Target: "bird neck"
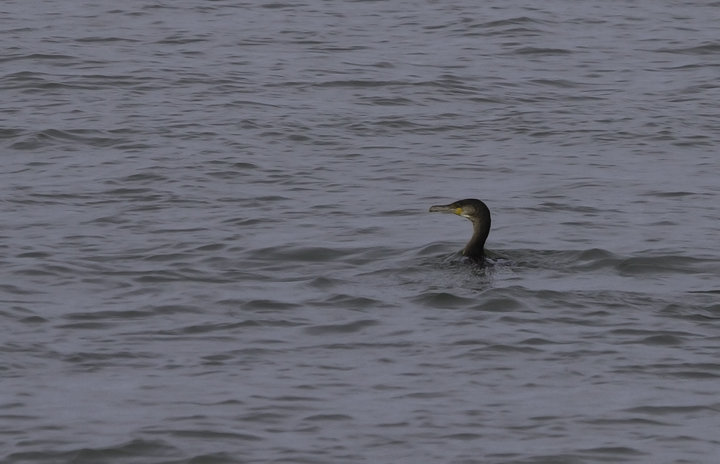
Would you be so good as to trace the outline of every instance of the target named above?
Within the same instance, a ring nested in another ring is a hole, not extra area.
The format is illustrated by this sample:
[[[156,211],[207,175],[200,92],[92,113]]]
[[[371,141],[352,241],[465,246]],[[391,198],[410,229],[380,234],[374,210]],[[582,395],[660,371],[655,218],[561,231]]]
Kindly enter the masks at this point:
[[[487,220],[473,220],[473,236],[463,250],[463,256],[476,260],[482,260],[485,258],[484,245],[489,234],[490,226],[490,222],[488,218]]]

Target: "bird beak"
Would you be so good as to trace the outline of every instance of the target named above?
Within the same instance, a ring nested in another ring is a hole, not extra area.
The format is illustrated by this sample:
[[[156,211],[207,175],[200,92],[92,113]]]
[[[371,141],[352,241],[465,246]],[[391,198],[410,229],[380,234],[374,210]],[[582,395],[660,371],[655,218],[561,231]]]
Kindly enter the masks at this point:
[[[453,213],[459,215],[461,215],[462,211],[462,209],[458,207],[456,207],[452,205],[435,205],[430,208],[429,212],[438,212]]]

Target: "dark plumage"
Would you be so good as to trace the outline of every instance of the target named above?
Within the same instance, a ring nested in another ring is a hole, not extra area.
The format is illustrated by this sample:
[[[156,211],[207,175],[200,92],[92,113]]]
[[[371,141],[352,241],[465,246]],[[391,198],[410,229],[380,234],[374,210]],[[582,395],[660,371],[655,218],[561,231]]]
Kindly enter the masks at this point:
[[[473,236],[462,251],[462,255],[481,264],[485,259],[484,244],[489,234],[491,223],[491,218],[489,209],[482,201],[475,199],[465,199],[446,205],[437,205],[430,208],[429,212],[444,212],[453,213],[464,217],[470,220],[473,224]]]

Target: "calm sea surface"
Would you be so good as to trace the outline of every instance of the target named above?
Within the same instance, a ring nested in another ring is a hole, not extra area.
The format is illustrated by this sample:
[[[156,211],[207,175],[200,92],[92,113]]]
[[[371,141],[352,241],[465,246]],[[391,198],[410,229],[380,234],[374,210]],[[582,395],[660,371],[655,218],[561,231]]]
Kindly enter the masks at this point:
[[[204,463],[430,463],[467,464],[718,463],[720,443],[720,1],[319,1],[7,1],[0,6],[0,266],[0,463]],[[428,214],[429,206],[480,197],[493,211],[493,228],[486,246],[497,264],[481,269],[460,262],[457,254],[471,234],[471,222],[453,215]]]

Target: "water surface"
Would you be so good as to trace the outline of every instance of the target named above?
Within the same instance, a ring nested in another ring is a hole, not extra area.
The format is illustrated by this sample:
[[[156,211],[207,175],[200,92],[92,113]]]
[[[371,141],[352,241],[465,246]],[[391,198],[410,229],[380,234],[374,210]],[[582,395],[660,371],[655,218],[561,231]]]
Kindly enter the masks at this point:
[[[7,2],[1,10],[2,68],[0,247],[1,280],[0,457],[6,463],[524,463],[711,463],[719,452],[720,372],[719,200],[720,88],[720,5],[716,2],[455,2],[366,1],[348,2],[45,2],[41,11],[29,3]],[[470,197],[483,199],[493,211],[493,228],[486,247],[498,262],[482,270],[458,262],[457,254],[471,234],[470,222],[455,216],[428,214],[429,206]]]

